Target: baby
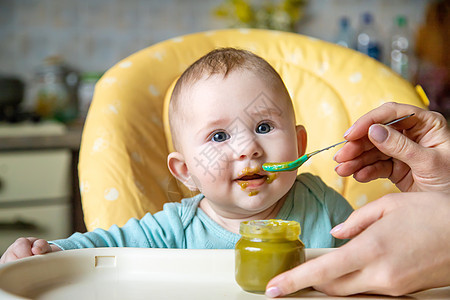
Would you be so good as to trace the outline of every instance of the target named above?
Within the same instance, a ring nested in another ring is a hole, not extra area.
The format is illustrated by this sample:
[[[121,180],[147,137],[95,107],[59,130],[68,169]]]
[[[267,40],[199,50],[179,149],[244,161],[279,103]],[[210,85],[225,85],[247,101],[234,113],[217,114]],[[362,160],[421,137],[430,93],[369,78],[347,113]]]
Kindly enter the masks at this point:
[[[303,126],[296,124],[293,106],[287,90],[279,74],[263,59],[247,51],[230,48],[224,48],[212,51],[191,65],[182,75],[175,86],[170,103],[169,117],[175,151],[168,155],[168,165],[170,172],[188,188],[200,192],[197,196],[183,200],[179,203],[167,203],[163,210],[153,215],[147,213],[141,220],[131,219],[122,227],[113,226],[108,230],[97,229],[87,233],[75,233],[70,238],[50,242],[34,238],[20,238],[10,246],[1,259],[2,263],[28,256],[62,250],[95,247],[137,247],[202,249],[207,248],[221,249],[233,248],[240,237],[239,226],[241,221],[259,219],[281,219],[298,221],[302,228],[301,239],[308,248],[328,248],[342,245],[346,241],[334,239],[328,232],[336,225],[346,220],[352,211],[351,206],[336,192],[327,186],[317,177],[310,174],[297,175],[296,171],[271,173],[261,170],[262,163],[294,160],[306,152],[306,132]]]

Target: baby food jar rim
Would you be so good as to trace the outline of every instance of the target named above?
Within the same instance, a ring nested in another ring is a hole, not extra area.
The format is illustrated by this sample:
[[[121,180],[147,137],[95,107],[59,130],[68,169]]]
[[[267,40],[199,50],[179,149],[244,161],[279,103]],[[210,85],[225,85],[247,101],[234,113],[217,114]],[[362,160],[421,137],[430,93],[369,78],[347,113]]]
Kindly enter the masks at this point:
[[[270,219],[268,220],[256,220],[244,221],[240,223],[240,229],[239,231],[243,238],[255,240],[285,240],[290,241],[299,240],[299,236],[301,231],[299,223],[295,221]]]

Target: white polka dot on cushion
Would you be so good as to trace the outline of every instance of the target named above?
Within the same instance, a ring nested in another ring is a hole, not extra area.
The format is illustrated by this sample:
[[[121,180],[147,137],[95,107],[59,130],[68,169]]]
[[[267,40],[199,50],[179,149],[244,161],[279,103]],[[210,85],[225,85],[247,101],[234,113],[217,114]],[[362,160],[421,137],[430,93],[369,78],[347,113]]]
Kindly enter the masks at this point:
[[[349,78],[349,81],[352,83],[357,83],[361,81],[362,79],[362,74],[360,72],[356,72],[352,74],[351,74]]]
[[[357,107],[361,107],[364,103],[364,99],[363,95],[359,94],[357,94],[350,97],[348,98],[351,99],[352,106]]]
[[[381,67],[380,70],[380,74],[383,76],[388,77],[392,77],[393,75],[392,71],[391,70],[391,69],[385,67]]]
[[[256,53],[258,50],[258,46],[256,44],[252,43],[248,43],[245,47],[245,49],[251,52],[252,52]]]
[[[88,225],[92,228],[98,228],[100,223],[99,218],[96,218]]]
[[[132,152],[131,155],[131,159],[132,157],[133,161],[140,163],[142,163],[142,159],[141,155],[137,152]]]
[[[134,181],[136,187],[138,188],[139,192],[141,192],[143,194],[145,191],[144,185],[139,181],[137,180]]]
[[[303,54],[300,49],[296,49],[295,51],[288,54],[285,58],[287,62],[295,64],[299,64],[302,59],[303,55]]]
[[[323,61],[318,64],[317,73],[320,75],[324,75],[328,70],[330,65],[328,61]]]
[[[203,35],[208,36],[214,36],[212,35],[216,34],[217,31],[215,30],[210,30],[203,33],[205,34]]]
[[[335,185],[337,189],[343,189],[344,187],[344,179],[342,177],[338,177],[335,181]]]
[[[174,37],[176,38],[172,38],[171,41],[178,43],[183,42],[184,38],[183,40],[183,37]]]
[[[87,181],[80,181],[80,185],[79,187],[80,193],[84,194],[85,193],[89,192],[90,188],[89,182]]]
[[[109,188],[104,191],[104,199],[108,200],[109,201],[114,201],[118,199],[119,195],[119,191],[115,188]]]
[[[387,181],[383,182],[383,185],[382,185],[384,189],[389,190],[391,190],[393,186],[392,182],[385,180]]]
[[[163,56],[164,56],[162,52],[154,52],[153,55],[153,57],[160,61],[163,61]]]
[[[117,82],[117,78],[115,77],[105,77],[101,79],[100,83],[102,84],[106,84],[111,85]]]
[[[322,113],[324,116],[328,116],[333,115],[334,111],[334,108],[329,101],[328,102],[326,98],[322,99],[321,98],[320,105]]]
[[[120,107],[120,101],[118,100],[114,101],[113,102],[113,103],[108,104],[104,110],[103,112],[108,114],[112,113],[116,115],[120,114],[119,113]]]
[[[241,28],[240,30],[239,28],[239,32],[243,34],[249,34],[250,33],[250,29],[245,28]]]
[[[162,128],[163,127],[163,123],[161,117],[159,115],[155,114],[154,113],[151,117],[151,121],[156,125],[157,125],[157,126]]]
[[[125,62],[121,62],[118,66],[121,68],[128,68],[132,66],[132,62],[130,61],[123,61]]]
[[[365,205],[366,203],[367,205],[368,199],[367,195],[363,194],[365,195],[361,195],[356,199],[355,203],[357,207],[361,207]]]
[[[160,95],[160,92],[156,86],[152,85],[150,85],[148,89],[151,94],[156,97]]]
[[[117,107],[111,104],[109,105],[108,106],[109,111],[114,112],[112,113],[118,114],[118,112]]]
[[[391,102],[394,101],[393,97],[391,96],[385,96],[387,97],[382,97],[378,99],[378,106],[380,106],[385,103],[387,102]]]
[[[103,138],[104,137],[98,137],[94,142],[94,146],[93,144],[92,151],[95,152],[99,152],[103,151],[109,147],[109,141]]]

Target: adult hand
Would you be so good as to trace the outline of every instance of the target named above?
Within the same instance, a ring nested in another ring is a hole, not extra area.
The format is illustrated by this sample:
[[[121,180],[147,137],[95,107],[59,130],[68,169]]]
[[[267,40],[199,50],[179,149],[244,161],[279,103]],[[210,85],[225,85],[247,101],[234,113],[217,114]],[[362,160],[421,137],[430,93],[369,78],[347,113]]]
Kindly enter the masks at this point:
[[[421,192],[423,193],[399,193],[387,195],[357,210],[344,222],[333,229],[332,234],[338,238],[354,238],[345,245],[329,253],[307,262],[272,279],[267,286],[266,295],[273,297],[285,295],[310,286],[329,295],[347,295],[359,293],[370,293],[397,296],[425,289],[450,285],[450,252],[447,248],[450,244],[450,195],[443,193]]]
[[[21,258],[53,252],[57,251],[61,251],[61,249],[55,245],[51,245],[45,240],[32,237],[24,238],[23,237],[18,239],[11,245],[7,249],[0,259],[0,264],[6,263],[12,261],[14,261]]]
[[[445,118],[438,113],[429,111],[410,105],[394,103],[386,103],[363,116],[347,131],[345,137],[348,141],[336,155],[335,159],[339,164],[336,168],[336,172],[341,176],[347,176],[352,175],[357,181],[366,182],[379,178],[389,178],[402,191],[412,192],[417,191],[450,191],[450,133]],[[389,126],[378,125],[415,112],[414,116]]]

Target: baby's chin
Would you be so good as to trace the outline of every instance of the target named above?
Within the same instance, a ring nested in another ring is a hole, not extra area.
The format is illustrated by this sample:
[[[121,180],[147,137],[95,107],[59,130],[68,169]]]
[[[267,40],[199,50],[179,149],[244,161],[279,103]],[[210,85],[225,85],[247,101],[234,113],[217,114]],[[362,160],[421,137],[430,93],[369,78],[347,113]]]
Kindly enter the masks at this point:
[[[212,206],[221,207],[229,212],[234,211],[239,214],[246,214],[250,215],[262,212],[270,208],[280,201],[285,199],[291,188],[295,180],[295,175],[292,179],[291,176],[287,176],[281,180],[275,179],[271,183],[267,183],[262,187],[258,189],[248,188],[244,188],[234,181],[232,185],[233,188],[225,195],[222,193],[218,194],[218,190],[204,190],[202,191],[207,201],[211,202]]]
[[[238,203],[239,207],[246,210],[251,213],[257,213],[262,212],[269,209],[275,205],[280,201],[284,199],[287,192],[283,193],[270,194],[262,192],[255,191],[254,194],[249,195],[245,194],[239,197]]]

